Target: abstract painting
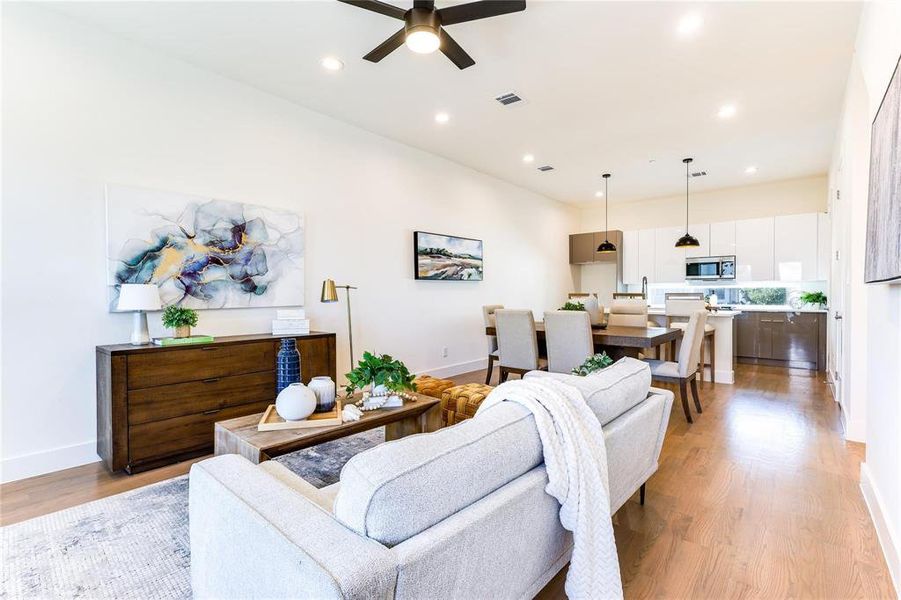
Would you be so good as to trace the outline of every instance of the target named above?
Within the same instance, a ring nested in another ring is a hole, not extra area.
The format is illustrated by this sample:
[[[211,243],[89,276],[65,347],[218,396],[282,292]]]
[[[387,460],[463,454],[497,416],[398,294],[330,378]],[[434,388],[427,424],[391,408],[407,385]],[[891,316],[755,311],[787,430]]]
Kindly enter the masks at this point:
[[[901,279],[901,60],[900,58],[872,125],[868,207],[868,218],[865,259],[865,283],[883,282]]]
[[[304,222],[302,216],[292,212],[236,202],[123,186],[109,185],[106,190],[108,279],[111,292],[110,310],[115,308],[119,283],[157,284],[164,305],[173,304],[199,309],[286,306],[302,305],[304,300]]]
[[[464,280],[481,281],[483,277],[483,245],[481,240],[416,231],[414,235],[415,278],[425,280]]]

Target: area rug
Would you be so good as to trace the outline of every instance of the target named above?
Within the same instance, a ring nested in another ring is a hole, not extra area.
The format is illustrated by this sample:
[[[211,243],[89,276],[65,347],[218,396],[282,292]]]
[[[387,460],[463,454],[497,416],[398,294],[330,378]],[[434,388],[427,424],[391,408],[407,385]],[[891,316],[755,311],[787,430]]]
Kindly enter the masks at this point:
[[[2,528],[2,591],[0,597],[13,599],[26,598],[54,599],[59,598],[174,599],[191,598],[188,517],[188,476],[181,476],[152,485]],[[379,428],[277,458],[285,466],[320,488],[338,481],[341,468],[353,455],[384,441],[384,428]]]

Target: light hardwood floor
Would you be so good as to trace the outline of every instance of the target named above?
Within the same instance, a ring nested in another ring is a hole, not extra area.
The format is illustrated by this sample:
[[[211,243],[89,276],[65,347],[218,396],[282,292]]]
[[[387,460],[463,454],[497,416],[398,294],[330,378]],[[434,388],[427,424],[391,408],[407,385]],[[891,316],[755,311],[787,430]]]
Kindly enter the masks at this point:
[[[738,365],[735,386],[704,384],[700,387],[704,411],[691,426],[674,406],[658,472],[648,481],[646,505],[642,508],[634,497],[613,517],[626,598],[895,598],[894,592],[873,526],[859,490],[859,465],[863,457],[863,446],[842,440],[838,410],[819,373],[775,368]],[[0,519],[5,525],[186,473],[192,463],[188,462],[133,476],[110,475],[98,463],[0,486]],[[542,591],[539,598],[563,598],[563,572]],[[485,380],[483,371],[454,378],[459,382]]]

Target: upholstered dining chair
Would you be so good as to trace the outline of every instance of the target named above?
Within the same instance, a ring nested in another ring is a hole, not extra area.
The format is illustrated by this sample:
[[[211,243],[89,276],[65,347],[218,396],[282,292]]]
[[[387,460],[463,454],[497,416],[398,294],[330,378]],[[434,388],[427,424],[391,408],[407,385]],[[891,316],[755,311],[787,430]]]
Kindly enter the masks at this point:
[[[689,293],[667,293],[665,299],[665,306],[666,326],[684,330],[687,323],[687,318],[697,310],[706,310],[706,302],[702,293],[691,294],[696,297],[689,297]],[[709,355],[710,381],[715,383],[715,354],[716,350],[715,337],[715,327],[709,323],[705,323],[703,342],[700,349],[700,370],[699,377],[700,381],[704,382],[704,373],[707,362],[705,354]],[[675,357],[675,341],[671,341],[669,357]]]
[[[541,369],[546,369],[546,362],[539,357],[536,330],[532,310],[497,309],[494,313],[498,343],[500,382],[505,382],[511,372],[521,376],[530,371]]]
[[[692,313],[686,325],[679,350],[678,362],[648,359],[644,361],[650,366],[652,381],[678,382],[683,410],[688,424],[693,422],[688,402],[687,384],[690,384],[693,400],[698,414],[703,413],[698,393],[697,380],[697,374],[700,350],[707,314],[706,310],[700,310]]]
[[[648,307],[645,299],[635,298],[637,299],[617,299],[612,302],[608,319],[608,326],[643,327],[648,327]]]
[[[489,385],[493,372],[494,362],[498,360],[498,341],[496,335],[487,335],[488,349],[488,363],[486,380],[485,384]],[[496,304],[494,305],[484,305],[482,308],[484,324],[486,328],[496,326],[494,315],[496,310],[503,309],[503,305]]]
[[[552,372],[569,374],[575,368],[579,366],[590,356],[594,354],[593,336],[589,314],[585,311],[569,311],[557,310],[544,313],[545,338],[547,346],[547,353],[548,371]]]

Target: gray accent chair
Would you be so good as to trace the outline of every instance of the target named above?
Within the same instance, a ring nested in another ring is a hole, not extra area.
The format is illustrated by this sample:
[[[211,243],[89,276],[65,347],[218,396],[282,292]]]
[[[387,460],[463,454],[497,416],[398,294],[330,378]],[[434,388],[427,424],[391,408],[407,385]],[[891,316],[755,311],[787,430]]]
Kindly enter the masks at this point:
[[[498,350],[498,341],[496,335],[487,335],[488,347],[488,362],[486,379],[485,384],[489,385],[492,377],[494,364],[499,359]],[[484,324],[486,328],[496,326],[495,317],[495,312],[500,309],[504,309],[504,305],[485,305],[482,307]]]
[[[548,481],[534,416],[520,405],[506,401],[452,427],[388,442],[354,456],[344,467],[339,483],[319,490],[272,460],[256,466],[238,455],[219,456],[195,464],[191,469],[189,503],[192,589],[195,598],[390,598],[495,599],[532,598],[569,562],[573,536],[559,524],[559,503],[544,491]],[[611,511],[619,509],[656,471],[673,400],[672,392],[650,388],[650,369],[639,361],[627,358],[588,378],[537,371],[525,377],[555,377],[578,387],[603,427],[608,463]]]
[[[548,371],[568,374],[594,353],[594,346],[589,313],[585,311],[571,311],[557,310],[544,313],[545,336],[547,348]]]
[[[546,361],[540,358],[538,348],[534,317],[531,310],[511,309],[500,309],[495,312],[496,329],[499,348],[499,382],[505,382],[511,372],[522,376],[529,371],[546,368]]]

